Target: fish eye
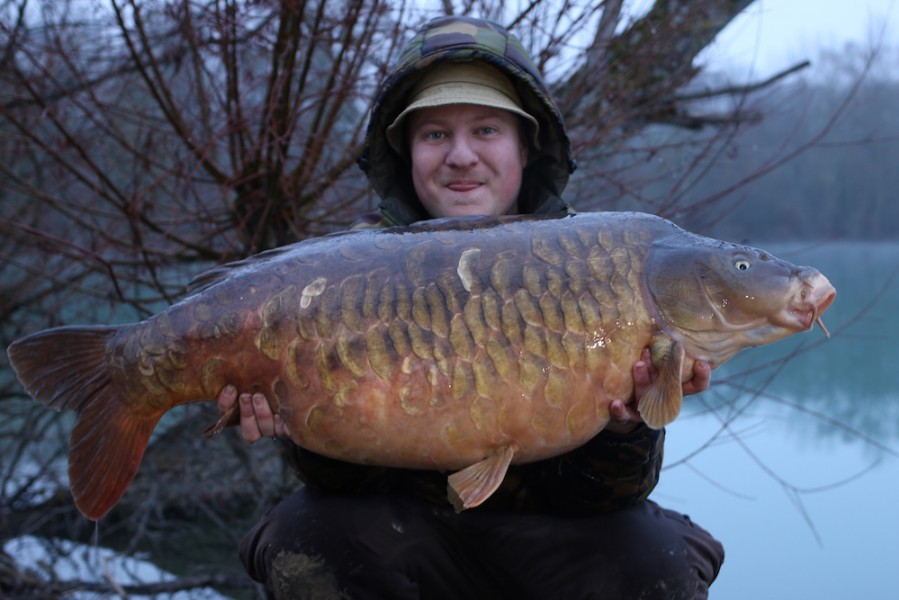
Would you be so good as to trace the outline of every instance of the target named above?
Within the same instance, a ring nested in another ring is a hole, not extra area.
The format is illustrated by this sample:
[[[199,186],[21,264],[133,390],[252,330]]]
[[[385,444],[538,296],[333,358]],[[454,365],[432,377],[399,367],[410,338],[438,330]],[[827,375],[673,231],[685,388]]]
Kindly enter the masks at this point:
[[[739,259],[734,262],[735,268],[739,270],[744,271],[749,270],[751,263],[747,260],[743,259]]]

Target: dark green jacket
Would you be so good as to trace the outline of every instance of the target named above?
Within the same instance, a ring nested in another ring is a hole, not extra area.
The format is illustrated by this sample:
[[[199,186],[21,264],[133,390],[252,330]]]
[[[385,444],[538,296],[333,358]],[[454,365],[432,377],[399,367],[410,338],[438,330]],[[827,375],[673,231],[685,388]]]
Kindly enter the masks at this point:
[[[575,166],[561,116],[546,87],[519,41],[499,25],[465,17],[445,17],[430,22],[411,42],[391,74],[382,83],[373,106],[364,151],[359,162],[381,200],[378,215],[368,219],[368,225],[406,225],[429,217],[413,191],[409,161],[391,150],[384,131],[408,103],[408,95],[418,78],[436,62],[483,60],[505,72],[515,84],[526,111],[537,119],[539,126],[539,149],[530,149],[531,160],[525,171],[518,207],[522,213],[565,215],[571,210],[560,197]],[[656,484],[662,460],[663,432],[654,432],[643,426],[628,436],[604,431],[584,446],[559,458],[511,467],[502,486],[481,509],[550,512],[580,516],[613,509],[643,500]],[[335,491],[407,492],[446,505],[446,473],[419,471],[353,465],[322,457],[289,443],[288,447],[300,478],[308,484]]]

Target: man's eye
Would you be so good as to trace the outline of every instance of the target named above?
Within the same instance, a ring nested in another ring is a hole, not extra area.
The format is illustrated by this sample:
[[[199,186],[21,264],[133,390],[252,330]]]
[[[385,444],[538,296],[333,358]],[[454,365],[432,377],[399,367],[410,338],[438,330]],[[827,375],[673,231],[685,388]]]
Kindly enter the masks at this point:
[[[480,128],[479,132],[483,135],[491,135],[497,132],[496,128],[488,126],[485,126]]]
[[[443,132],[439,131],[430,131],[425,134],[424,137],[427,140],[441,140],[444,136]]]

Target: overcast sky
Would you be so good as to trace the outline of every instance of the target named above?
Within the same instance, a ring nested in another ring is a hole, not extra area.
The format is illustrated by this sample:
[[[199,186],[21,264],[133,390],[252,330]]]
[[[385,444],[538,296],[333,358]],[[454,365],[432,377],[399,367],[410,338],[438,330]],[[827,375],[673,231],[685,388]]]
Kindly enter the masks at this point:
[[[709,50],[705,58],[716,67],[735,66],[753,68],[758,75],[763,76],[782,70],[805,59],[815,59],[820,48],[842,49],[847,41],[856,41],[865,48],[882,35],[884,44],[895,49],[899,46],[899,0],[755,0],[745,12],[732,22]]]

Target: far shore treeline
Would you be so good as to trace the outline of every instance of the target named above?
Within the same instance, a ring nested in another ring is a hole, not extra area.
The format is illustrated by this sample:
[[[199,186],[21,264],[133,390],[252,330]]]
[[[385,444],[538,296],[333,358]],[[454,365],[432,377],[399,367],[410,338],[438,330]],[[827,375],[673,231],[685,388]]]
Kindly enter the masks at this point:
[[[789,80],[748,98],[741,109],[750,118],[758,115],[759,121],[738,131],[732,138],[708,133],[705,141],[696,142],[697,133],[656,126],[645,135],[646,161],[631,170],[630,178],[636,185],[611,201],[597,197],[596,209],[641,210],[661,213],[689,229],[725,239],[761,245],[773,241],[830,241],[834,240],[899,241],[899,112],[895,109],[899,91],[899,73],[868,73],[861,81],[862,59],[857,54],[852,75],[815,81],[821,73],[838,71],[840,57],[825,54],[815,64],[815,75]],[[597,189],[596,182],[579,179],[574,177],[578,209],[590,206]],[[694,166],[698,152],[712,159],[713,166]],[[692,136],[691,152],[685,152],[684,139]],[[715,111],[714,104],[709,103],[705,110]]]

